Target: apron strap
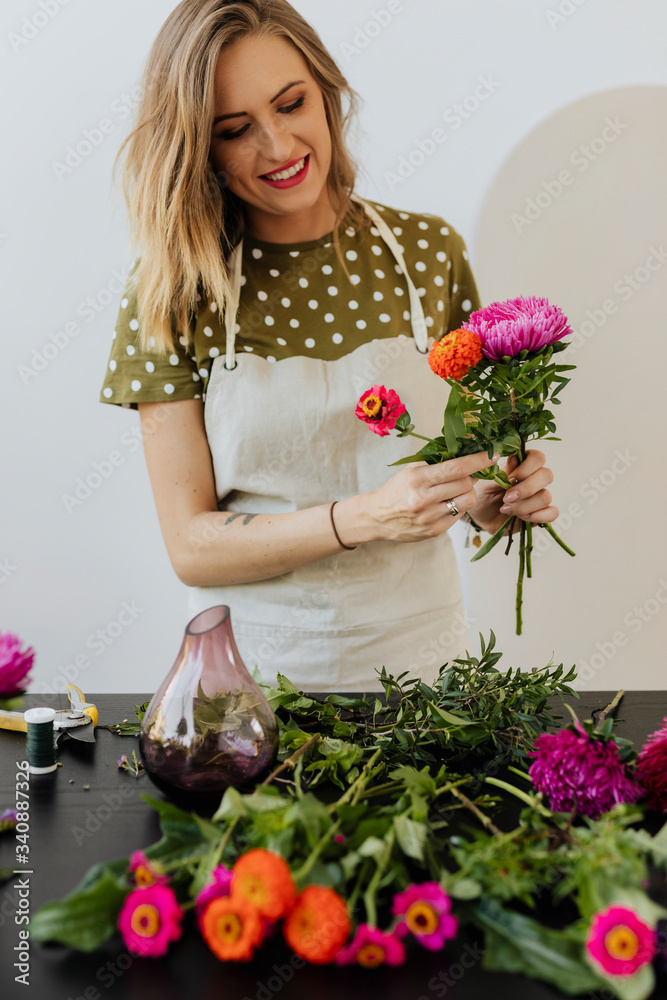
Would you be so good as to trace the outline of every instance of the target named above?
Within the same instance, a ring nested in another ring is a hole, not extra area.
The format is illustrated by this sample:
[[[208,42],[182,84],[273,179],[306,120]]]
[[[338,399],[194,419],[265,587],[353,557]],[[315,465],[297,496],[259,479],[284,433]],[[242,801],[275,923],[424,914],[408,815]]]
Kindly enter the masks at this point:
[[[381,235],[392,252],[407,282],[410,302],[411,325],[417,349],[421,353],[428,353],[428,332],[421,301],[414,284],[408,272],[403,255],[395,235],[379,213],[369,203],[353,192],[350,197],[358,202],[375,223]],[[235,352],[235,329],[239,305],[241,288],[243,239],[241,239],[232,252],[229,259],[230,285],[229,298],[225,306],[226,353],[224,367],[230,371],[237,366]]]
[[[363,206],[368,215],[375,223],[380,233],[391,250],[407,281],[409,293],[412,330],[417,349],[421,353],[428,353],[428,336],[427,327],[420,298],[408,272],[403,255],[395,235],[379,213],[370,204],[353,192],[351,197]]]
[[[242,257],[243,239],[241,239],[232,252],[229,261],[230,285],[229,298],[225,305],[226,353],[224,367],[230,370],[234,369],[237,364],[235,356],[235,329],[240,298],[242,269]]]

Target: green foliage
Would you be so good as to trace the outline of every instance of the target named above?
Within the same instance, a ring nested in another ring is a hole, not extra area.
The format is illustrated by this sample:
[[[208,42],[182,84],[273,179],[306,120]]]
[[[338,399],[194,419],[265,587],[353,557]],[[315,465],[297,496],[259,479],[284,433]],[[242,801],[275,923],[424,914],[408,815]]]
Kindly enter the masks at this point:
[[[622,1000],[646,1000],[654,986],[650,965],[624,980],[603,976],[589,961],[584,944],[593,916],[613,903],[630,906],[651,926],[667,915],[645,892],[649,861],[667,869],[667,824],[653,837],[638,827],[643,811],[636,806],[620,805],[596,821],[548,811],[521,770],[519,789],[489,776],[485,783],[520,798],[526,805],[506,829],[498,829],[498,796],[481,791],[480,773],[503,761],[523,765],[534,736],[556,724],[548,699],[570,693],[574,672],[548,666],[525,673],[500,667],[493,632],[478,657],[468,656],[443,665],[431,686],[381,672],[386,698],[306,697],[286,677],[279,677],[277,688],[263,687],[279,718],[281,767],[251,792],[228,788],[210,820],[148,795],[141,796],[159,815],[162,837],[145,852],[166,871],[182,906],[189,910],[219,862],[230,867],[248,848],[263,847],[286,857],[298,887],[313,883],[331,886],[347,900],[353,921],[389,928],[393,895],[414,883],[437,880],[450,895],[459,918],[484,932],[484,968],[519,973],[548,982],[569,994],[605,990]],[[33,915],[29,930],[35,942],[57,941],[82,951],[93,951],[114,933],[123,900],[132,887],[127,858],[93,866],[66,899],[49,902]],[[594,738],[611,738],[611,716],[606,717]]]

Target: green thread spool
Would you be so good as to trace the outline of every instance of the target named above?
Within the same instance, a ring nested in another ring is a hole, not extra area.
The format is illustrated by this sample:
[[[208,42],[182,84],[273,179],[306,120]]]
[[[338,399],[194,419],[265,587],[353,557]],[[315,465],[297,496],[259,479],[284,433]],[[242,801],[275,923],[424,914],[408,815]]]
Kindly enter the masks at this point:
[[[29,767],[29,772],[33,774],[48,773],[56,770],[54,735],[54,728],[53,724],[56,714],[54,709],[43,707],[30,709],[24,712],[24,718],[27,724],[27,756]]]

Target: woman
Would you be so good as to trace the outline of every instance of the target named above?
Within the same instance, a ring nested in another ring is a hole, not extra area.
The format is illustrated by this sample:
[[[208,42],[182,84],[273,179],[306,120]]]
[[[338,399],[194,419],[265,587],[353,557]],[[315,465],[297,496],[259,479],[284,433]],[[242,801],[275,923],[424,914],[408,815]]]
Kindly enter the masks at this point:
[[[518,486],[509,495],[470,476],[491,463],[485,453],[437,465],[409,464],[392,473],[389,465],[414,450],[408,439],[373,435],[353,412],[363,391],[380,382],[400,393],[421,433],[439,433],[448,387],[431,372],[425,357],[431,343],[459,325],[479,303],[463,240],[443,219],[366,201],[354,193],[355,169],[342,138],[357,99],[313,29],[285,0],[186,0],[177,6],[160,31],[148,61],[136,128],[129,138],[124,178],[133,236],[142,247],[123,298],[101,401],[139,409],[147,463],[161,529],[175,573],[189,588],[189,615],[216,604],[229,604],[240,655],[270,683],[282,672],[304,690],[380,690],[377,669],[433,679],[440,665],[465,649],[466,633],[460,586],[448,529],[469,511],[480,528],[493,532],[510,511],[528,521],[552,521],[558,514],[547,488],[553,477],[538,450],[509,465]]]

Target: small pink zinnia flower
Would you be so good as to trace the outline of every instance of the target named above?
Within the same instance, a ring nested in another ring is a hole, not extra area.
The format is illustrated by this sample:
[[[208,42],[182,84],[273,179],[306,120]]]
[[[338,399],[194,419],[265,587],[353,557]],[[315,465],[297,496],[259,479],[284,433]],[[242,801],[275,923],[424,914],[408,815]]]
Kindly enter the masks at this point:
[[[586,947],[589,957],[609,976],[627,976],[635,974],[642,966],[652,961],[656,951],[655,932],[641,920],[636,912],[624,906],[612,905],[606,910],[595,915],[586,940]]]
[[[578,814],[596,819],[619,803],[639,801],[643,794],[643,789],[627,777],[615,742],[591,739],[582,728],[575,733],[569,729],[563,729],[556,733],[544,733],[537,737],[528,756],[536,758],[527,772],[535,788],[547,796],[552,810],[558,812],[570,812],[576,807]]]
[[[369,968],[375,968],[383,964],[395,966],[405,963],[405,948],[402,942],[394,934],[381,931],[367,924],[360,924],[352,941],[338,952],[335,959],[336,963],[340,965],[356,964]]]
[[[129,870],[134,874],[135,882],[138,887],[147,887],[154,884],[167,884],[169,880],[165,874],[161,866],[149,860],[145,854],[139,849],[131,855],[130,860]]]
[[[516,357],[522,350],[535,351],[572,333],[566,317],[558,307],[550,304],[546,298],[520,296],[503,302],[495,302],[471,314],[468,320],[462,323],[462,327],[478,334],[482,341],[482,354],[489,359],[499,359],[505,356]]]
[[[372,431],[381,436],[386,436],[395,426],[398,419],[406,410],[397,393],[380,385],[374,385],[362,395],[357,405],[355,413],[358,418],[366,422],[370,427]]]
[[[458,919],[451,914],[451,900],[437,882],[427,882],[409,886],[404,892],[396,894],[393,901],[392,912],[401,918],[394,932],[402,936],[411,932],[423,946],[435,951],[443,948],[446,940],[454,938],[458,931]]]
[[[662,726],[648,737],[638,756],[636,767],[636,776],[647,791],[647,804],[649,808],[661,812],[667,811],[667,717],[664,717]]]
[[[0,632],[0,697],[13,697],[23,692],[27,686],[28,679],[27,675],[33,665],[35,653],[32,647],[21,650],[21,641],[19,637],[9,632],[4,633]]]
[[[212,872],[211,878],[205,887],[201,891],[196,898],[195,905],[195,911],[198,918],[200,918],[209,902],[215,898],[229,895],[233,874],[232,870],[223,865],[218,865]]]
[[[126,898],[118,918],[118,926],[126,946],[131,953],[146,957],[157,957],[166,954],[171,941],[178,940],[182,933],[181,923],[183,912],[172,889],[168,886],[154,884],[148,887],[133,889]]]

